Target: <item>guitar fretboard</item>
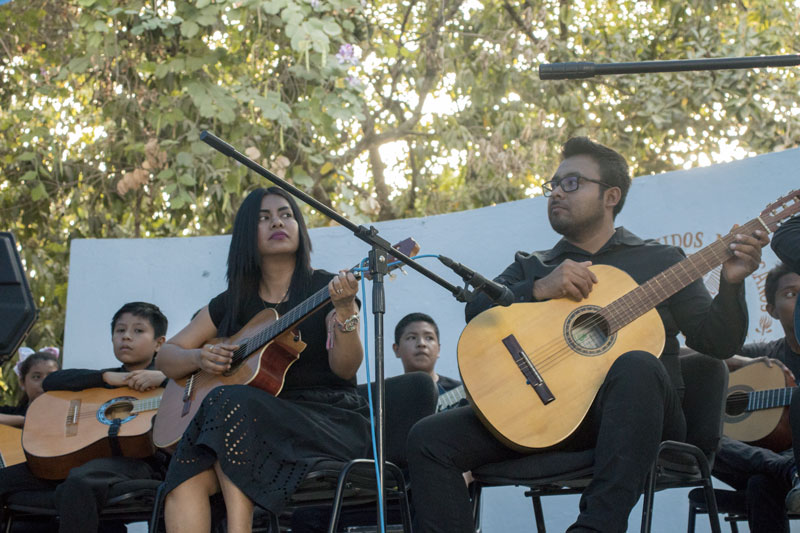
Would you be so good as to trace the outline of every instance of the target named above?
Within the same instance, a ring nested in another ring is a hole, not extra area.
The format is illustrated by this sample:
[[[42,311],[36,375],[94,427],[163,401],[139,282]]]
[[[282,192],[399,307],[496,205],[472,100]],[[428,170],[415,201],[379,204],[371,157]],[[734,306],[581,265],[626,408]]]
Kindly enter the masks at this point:
[[[730,245],[734,242],[736,234],[752,234],[757,230],[770,231],[761,219],[754,219],[699,251],[652,278],[606,306],[600,313],[609,324],[609,335],[619,330],[710,271],[731,257]]]
[[[437,412],[444,410],[453,406],[462,400],[466,398],[466,392],[464,386],[461,385],[440,395],[437,402]]]
[[[797,387],[788,387],[784,388],[767,390],[754,391],[748,392],[748,401],[746,411],[754,411],[786,406],[790,405],[792,396]]]
[[[161,396],[138,400],[131,402],[133,407],[131,413],[137,413],[144,412],[158,409],[160,405],[161,401]]]

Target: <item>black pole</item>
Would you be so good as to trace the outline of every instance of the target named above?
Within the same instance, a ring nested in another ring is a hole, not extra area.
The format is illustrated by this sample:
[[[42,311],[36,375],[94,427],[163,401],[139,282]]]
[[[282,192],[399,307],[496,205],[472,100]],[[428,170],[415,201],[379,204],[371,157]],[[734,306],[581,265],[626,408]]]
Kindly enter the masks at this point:
[[[772,67],[787,67],[800,65],[800,54],[788,54],[790,55],[747,57],[653,61],[597,64],[590,62],[575,62],[544,64],[539,66],[539,78],[544,80],[577,79],[605,75],[712,70],[735,69],[746,69]]]

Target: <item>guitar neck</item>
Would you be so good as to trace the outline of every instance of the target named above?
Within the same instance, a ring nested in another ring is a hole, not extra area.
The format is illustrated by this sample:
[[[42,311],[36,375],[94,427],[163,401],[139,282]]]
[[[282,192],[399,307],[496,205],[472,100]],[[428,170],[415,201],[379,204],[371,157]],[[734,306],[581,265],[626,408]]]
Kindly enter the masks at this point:
[[[147,398],[145,399],[135,400],[131,402],[133,407],[130,413],[139,413],[158,409],[160,405],[162,397],[158,395],[158,397]]]
[[[607,320],[609,327],[609,334],[616,332],[707,273],[731,257],[730,245],[734,242],[735,235],[743,233],[752,234],[757,230],[765,230],[769,233],[769,228],[760,218],[756,218],[719,239],[713,243],[669,268],[606,306],[600,313]]]
[[[747,393],[748,398],[746,411],[755,411],[780,407],[784,407],[790,405],[793,394],[797,389],[797,387],[786,387],[777,389],[753,391]]]
[[[440,395],[437,402],[437,412],[441,411],[454,405],[466,398],[466,392],[463,384]]]
[[[234,354],[234,361],[242,359],[260,347],[266,344],[284,332],[292,328],[301,322],[306,318],[314,311],[326,304],[330,299],[330,293],[327,285],[321,289],[282,316],[277,320],[263,329],[256,335],[245,342]]]

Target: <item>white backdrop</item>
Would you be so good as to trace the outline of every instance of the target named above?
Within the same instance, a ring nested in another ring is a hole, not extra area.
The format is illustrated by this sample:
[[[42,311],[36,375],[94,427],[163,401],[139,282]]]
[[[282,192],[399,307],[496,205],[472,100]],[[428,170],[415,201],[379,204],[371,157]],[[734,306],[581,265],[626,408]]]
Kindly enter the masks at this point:
[[[116,365],[110,340],[110,318],[123,303],[140,299],[158,305],[170,319],[168,337],[187,324],[192,314],[223,289],[229,236],[156,239],[73,240],[71,249],[64,352],[65,367],[102,368]],[[689,255],[729,231],[734,224],[742,224],[756,217],[766,205],[799,186],[800,148],[710,167],[635,178],[624,208],[616,221],[640,236],[682,246]],[[494,277],[513,261],[514,251],[548,249],[559,239],[549,226],[546,215],[546,198],[539,197],[475,210],[436,216],[377,223],[381,235],[393,243],[411,235],[421,244],[421,254],[444,254],[489,277]],[[455,348],[464,324],[463,306],[447,292],[411,269],[386,283],[386,376],[402,373],[402,367],[391,351],[394,326],[403,315],[413,311],[428,312],[438,321],[441,332],[442,356],[436,370],[453,377],[458,376]],[[340,227],[311,229],[313,266],[333,271],[355,265],[368,251],[365,244]],[[518,489],[492,489],[485,495],[484,532],[532,529],[532,510]],[[771,250],[765,248],[762,267],[748,280],[746,290],[750,312],[749,342],[781,336],[780,326],[763,311],[763,274],[777,262]],[[686,517],[685,492],[671,491],[656,497],[657,519],[664,517],[654,531],[673,531],[675,516]],[[577,497],[558,497],[545,502],[548,527],[562,531],[577,515]],[[455,285],[461,280],[431,257],[423,263]],[[362,299],[371,307],[370,285]],[[634,511],[631,528],[638,528],[638,518]],[[373,339],[367,341],[371,360]],[[358,381],[366,379],[363,365]],[[714,278],[706,281],[714,291]],[[698,531],[707,526],[701,518]],[[372,317],[367,317],[372,332]]]

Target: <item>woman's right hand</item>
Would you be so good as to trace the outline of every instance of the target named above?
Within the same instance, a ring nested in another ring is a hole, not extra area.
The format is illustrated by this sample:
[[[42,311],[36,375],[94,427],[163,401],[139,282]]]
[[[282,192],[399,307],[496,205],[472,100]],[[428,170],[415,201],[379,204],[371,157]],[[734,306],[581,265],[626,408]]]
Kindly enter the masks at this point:
[[[220,344],[205,344],[196,355],[195,362],[198,369],[214,374],[222,374],[230,369],[233,355],[235,350],[239,348],[239,345],[219,343]]]

